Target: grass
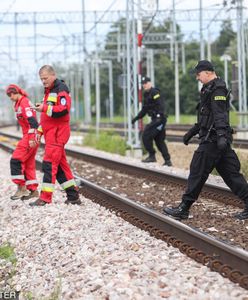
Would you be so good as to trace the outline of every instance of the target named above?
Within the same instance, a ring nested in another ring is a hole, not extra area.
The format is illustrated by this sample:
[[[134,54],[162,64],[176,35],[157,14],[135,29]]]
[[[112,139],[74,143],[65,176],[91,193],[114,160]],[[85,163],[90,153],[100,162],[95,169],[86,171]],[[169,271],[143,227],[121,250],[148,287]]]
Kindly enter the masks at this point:
[[[188,115],[180,114],[180,124],[193,124],[195,123],[197,119],[196,114],[194,115]],[[124,121],[124,120],[123,116],[114,116],[113,120],[111,122],[109,118],[101,118],[101,123],[111,123],[109,122],[118,123],[123,123]],[[239,117],[235,111],[230,111],[230,124],[233,126],[237,126],[239,123]],[[171,114],[170,114],[167,121],[168,124],[175,124],[175,115]],[[144,121],[146,121],[145,119]]]
[[[186,124],[186,125],[190,124],[194,125],[192,124],[196,123],[197,119],[196,115],[182,115],[184,114],[180,115],[180,124]],[[230,122],[231,126],[237,126],[239,123],[239,115],[238,117],[237,112],[231,111],[230,114]],[[169,115],[169,117],[167,121],[168,124],[175,124],[175,116],[173,115]]]
[[[112,132],[111,131],[105,132],[104,131],[100,132],[98,136],[96,134],[92,129],[84,138],[84,145],[87,146],[92,147],[98,150],[106,151],[107,152],[119,154],[124,156],[125,155],[126,147],[126,143],[124,139],[120,136],[119,135]]]
[[[11,262],[14,266],[15,265],[17,261],[14,251],[14,248],[9,244],[7,243],[0,246],[0,258]]]

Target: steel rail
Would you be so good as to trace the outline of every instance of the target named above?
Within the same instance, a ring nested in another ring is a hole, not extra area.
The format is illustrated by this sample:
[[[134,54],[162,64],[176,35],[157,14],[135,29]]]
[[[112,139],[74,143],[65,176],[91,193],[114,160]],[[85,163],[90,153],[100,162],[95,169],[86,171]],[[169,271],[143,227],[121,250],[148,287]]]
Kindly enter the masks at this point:
[[[182,143],[183,141],[182,136],[183,138],[183,134],[175,134],[167,133],[169,130],[172,131],[183,131],[186,133],[189,129],[191,127],[187,127],[187,125],[183,125],[178,127],[170,126],[166,125],[166,141],[167,140],[171,142],[177,142]],[[234,138],[232,144],[235,148],[244,149],[248,149],[248,140],[246,139],[240,139]],[[121,128],[108,126],[105,127],[104,128],[102,124],[101,130],[108,132],[115,132],[115,133],[120,135],[121,136],[125,136],[126,133],[125,133],[124,129]],[[199,140],[197,137],[193,137],[190,142],[190,143],[195,144],[199,144]],[[84,132],[89,132],[89,128],[83,128],[79,129],[79,131]],[[74,129],[76,130],[76,126]]]
[[[95,193],[110,204],[131,214],[140,219],[144,222],[152,226],[156,227],[156,229],[161,230],[179,239],[184,243],[188,243],[192,246],[209,255],[215,259],[219,260],[225,264],[230,264],[233,268],[238,269],[244,274],[248,275],[248,252],[240,248],[231,246],[212,237],[207,234],[192,228],[178,221],[164,215],[152,209],[143,206],[127,198],[116,194],[76,175],[77,179],[83,184],[81,190],[86,189]]]
[[[209,267],[223,276],[238,284],[242,287],[248,290],[248,252],[240,248],[228,245],[227,243],[216,239],[207,234],[195,229],[180,222],[164,215],[152,209],[143,206],[132,200],[105,189],[93,183],[78,176],[74,176],[80,183],[80,192],[86,197],[106,207],[111,211],[116,213],[117,216],[121,217],[137,227],[147,231],[152,235],[167,242],[169,244],[179,249],[179,250],[195,260]],[[1,141],[0,146],[4,151],[13,152],[14,148]],[[39,169],[41,169],[41,161],[36,159]]]
[[[165,171],[154,170],[146,168],[141,166],[137,166],[127,162],[121,162],[118,160],[110,159],[86,153],[83,149],[77,150],[67,145],[66,150],[67,154],[74,158],[75,158],[106,167],[110,169],[119,170],[124,173],[150,179],[150,180],[162,183],[168,182],[173,184],[177,184],[181,186],[186,186],[187,182],[187,178],[177,175],[170,174]],[[205,183],[205,184],[202,190],[201,195],[205,197],[210,197],[215,200],[223,202],[230,205],[234,205],[238,207],[243,208],[245,204],[231,192],[229,188],[225,187],[221,187],[218,185],[209,183]],[[11,138],[18,139],[15,134],[3,133],[0,132],[3,136]]]

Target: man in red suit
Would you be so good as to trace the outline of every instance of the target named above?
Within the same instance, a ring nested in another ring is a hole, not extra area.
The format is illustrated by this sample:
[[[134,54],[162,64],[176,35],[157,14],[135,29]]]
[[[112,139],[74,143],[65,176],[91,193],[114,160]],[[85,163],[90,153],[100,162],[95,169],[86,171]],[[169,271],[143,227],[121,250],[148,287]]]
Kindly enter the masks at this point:
[[[44,94],[43,103],[36,103],[36,111],[41,112],[39,131],[44,134],[45,144],[45,152],[43,160],[42,167],[44,173],[40,196],[36,201],[29,204],[32,206],[43,206],[52,202],[52,196],[54,191],[56,179],[65,191],[67,196],[66,204],[81,204],[77,187],[72,173],[66,158],[65,145],[68,141],[70,136],[70,118],[71,98],[69,94],[69,90],[65,83],[57,78],[55,71],[51,65],[44,65],[39,71],[39,75],[45,89]]]

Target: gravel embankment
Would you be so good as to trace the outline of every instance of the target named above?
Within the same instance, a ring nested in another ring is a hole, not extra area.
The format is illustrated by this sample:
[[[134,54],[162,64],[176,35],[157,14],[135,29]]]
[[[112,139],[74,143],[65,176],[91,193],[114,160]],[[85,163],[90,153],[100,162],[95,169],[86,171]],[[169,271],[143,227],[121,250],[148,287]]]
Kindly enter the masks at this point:
[[[9,200],[10,195],[16,190],[9,178],[9,155],[0,150],[0,166],[2,171],[0,175],[1,184],[0,189],[0,245],[7,242],[14,247],[17,259],[16,272],[12,279],[13,288],[21,291],[20,299],[30,299],[30,295],[38,300],[51,298],[52,293],[60,295],[51,299],[74,300],[95,299],[145,299],[190,299],[194,300],[223,299],[248,300],[248,292],[205,267],[193,261],[165,243],[152,237],[147,233],[136,228],[112,214],[104,208],[84,198],[82,206],[66,206],[64,202],[65,198],[58,185],[54,198],[53,204],[44,207],[36,208],[29,207],[28,202],[14,201]],[[0,282],[0,291],[3,287],[1,280]]]

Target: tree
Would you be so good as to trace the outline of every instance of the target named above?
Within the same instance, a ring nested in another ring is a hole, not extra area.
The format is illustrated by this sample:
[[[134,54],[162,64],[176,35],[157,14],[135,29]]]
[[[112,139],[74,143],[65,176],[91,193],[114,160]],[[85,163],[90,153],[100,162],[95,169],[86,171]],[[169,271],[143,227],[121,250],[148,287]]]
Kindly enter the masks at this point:
[[[228,20],[224,20],[221,27],[220,34],[213,44],[212,45],[212,51],[214,55],[218,55],[219,56],[223,55],[223,53],[225,53],[227,49],[230,45],[231,41],[234,40],[236,35],[232,28],[232,24],[230,19],[226,19]]]

